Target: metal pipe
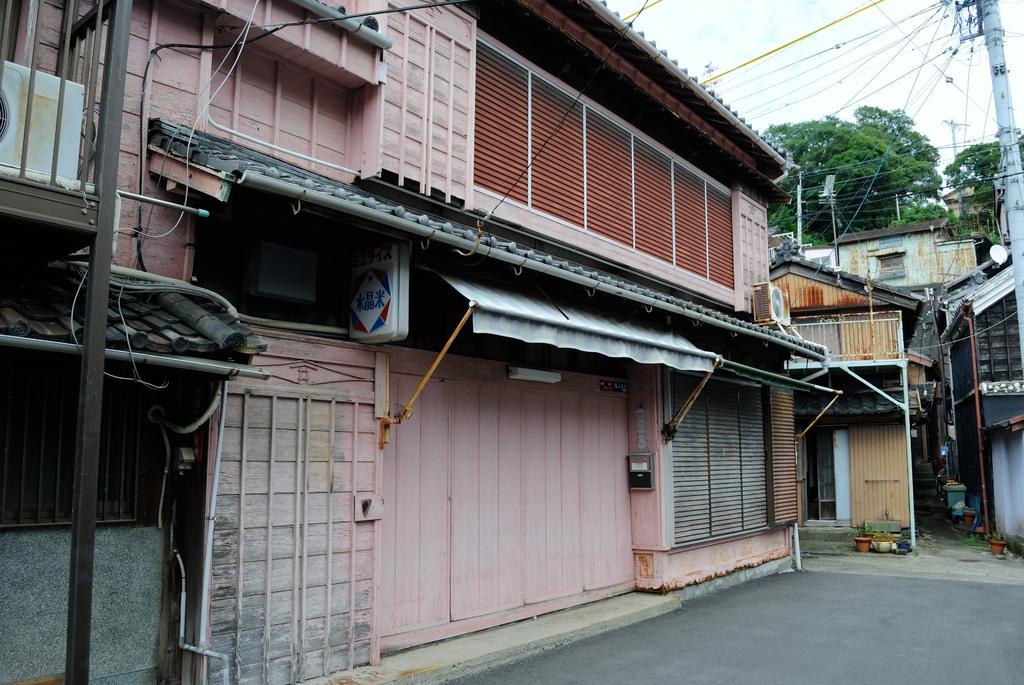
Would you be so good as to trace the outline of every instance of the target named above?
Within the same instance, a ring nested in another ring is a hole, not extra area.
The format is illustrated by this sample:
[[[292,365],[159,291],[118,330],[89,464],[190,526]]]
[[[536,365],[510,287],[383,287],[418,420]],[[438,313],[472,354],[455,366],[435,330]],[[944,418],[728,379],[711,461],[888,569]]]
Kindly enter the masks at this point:
[[[916,548],[916,522],[913,463],[912,455],[910,411],[907,367],[903,366],[901,370],[903,393],[903,405],[906,450],[909,521],[912,548]]]
[[[239,313],[239,321],[251,325],[317,335],[347,338],[349,333],[348,329],[344,327],[288,321],[260,317]]]
[[[208,373],[230,377],[244,377],[262,379],[269,378],[270,374],[259,367],[207,359],[182,357],[120,350],[106,349],[105,354],[107,359],[144,365],[172,368],[193,372]],[[0,345],[43,352],[52,352],[78,355],[82,353],[82,346],[70,343],[0,334]]]
[[[390,50],[394,44],[392,40],[357,20],[350,18],[343,12],[328,6],[316,0],[292,0],[293,3],[317,16],[328,19],[333,18],[338,20],[330,23],[340,26],[357,38],[377,47],[383,50]]]
[[[615,295],[650,307],[654,307],[720,328],[783,346],[804,357],[828,364],[828,347],[814,344],[821,351],[817,354],[804,346],[771,336],[759,330],[745,328],[715,317],[617,286],[500,249],[495,249],[485,242],[477,247],[477,253],[497,259],[517,267],[522,267],[581,285],[587,288]],[[412,219],[403,218],[325,193],[305,188],[255,172],[244,171],[238,184],[336,210],[346,214],[467,251],[473,249],[475,240],[455,236]]]
[[[223,664],[222,669],[222,685],[230,685],[228,656],[225,654],[187,644],[185,640],[185,624],[187,604],[186,579],[185,567],[179,553],[175,550],[174,555],[179,565],[181,576],[181,589],[179,597],[179,623],[178,646],[181,650],[220,660]]]
[[[117,190],[118,195],[124,198],[140,202],[168,208],[195,215],[201,218],[209,218],[210,214],[208,210],[189,206],[153,197],[122,190]]]
[[[200,416],[190,423],[185,425],[180,425],[161,419],[160,424],[175,433],[185,435],[193,433],[209,420],[219,405],[223,391],[223,383],[219,383],[217,388],[207,408]]]
[[[206,656],[222,659],[224,665],[222,669],[225,685],[229,685],[227,656],[207,650],[206,637],[207,625],[209,618],[210,593],[212,580],[213,548],[221,465],[228,395],[225,381],[221,389],[221,401],[216,448],[212,467],[213,471],[210,492],[210,501],[208,513],[204,549],[199,628],[200,632],[199,647],[190,651]]]
[[[987,532],[991,532],[989,525],[989,515],[986,474],[985,466],[984,433],[982,423],[982,414],[980,396],[980,387],[978,375],[977,348],[976,349],[974,315],[972,303],[965,303],[964,308],[969,311],[969,315],[965,317],[968,324],[970,346],[972,361],[973,392],[974,398],[977,439],[978,464],[981,489],[983,523]]]
[[[125,89],[124,74],[127,62],[131,16],[131,0],[112,0],[109,13],[96,152],[95,181],[99,201],[96,231],[90,245],[83,345],[55,344],[66,345],[81,356],[73,475],[72,512],[64,675],[66,685],[82,685],[89,683],[89,674],[92,628],[92,609],[99,453],[102,429],[105,344],[114,230],[117,220],[116,183]],[[87,120],[91,121],[92,105],[90,101]],[[43,12],[43,4],[38,3],[39,12]]]

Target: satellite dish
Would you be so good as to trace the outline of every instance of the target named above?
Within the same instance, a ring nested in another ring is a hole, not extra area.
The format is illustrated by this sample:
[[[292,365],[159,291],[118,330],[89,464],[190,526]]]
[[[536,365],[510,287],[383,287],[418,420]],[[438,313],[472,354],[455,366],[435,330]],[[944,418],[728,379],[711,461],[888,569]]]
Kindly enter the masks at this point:
[[[1001,265],[1007,261],[1008,257],[1008,252],[1004,246],[997,244],[995,244],[990,247],[989,254],[990,258],[998,265]]]

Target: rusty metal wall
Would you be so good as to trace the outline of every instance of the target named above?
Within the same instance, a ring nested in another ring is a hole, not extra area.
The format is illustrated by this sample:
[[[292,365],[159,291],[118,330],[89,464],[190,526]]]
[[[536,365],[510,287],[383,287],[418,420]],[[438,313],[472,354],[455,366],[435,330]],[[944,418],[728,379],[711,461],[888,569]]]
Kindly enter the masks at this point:
[[[773,280],[774,284],[784,290],[788,295],[790,310],[793,314],[798,314],[804,311],[813,311],[825,309],[860,308],[867,308],[869,304],[866,294],[856,293],[849,290],[815,281],[793,274],[786,274],[781,277]]]
[[[900,311],[885,311],[872,314],[864,313],[816,317],[796,317],[792,319],[793,328],[805,339],[829,346],[835,361],[859,361],[885,359],[903,359],[904,353],[901,343],[902,317]]]
[[[903,255],[903,276],[883,280],[888,285],[906,287],[919,287],[947,281],[969,271],[977,266],[973,240],[948,240],[938,239],[944,231],[937,235],[929,230],[901,236],[898,244],[891,235],[888,240],[893,244],[875,239],[841,244],[839,249],[842,268],[846,271],[876,280],[882,280],[879,265],[879,258],[891,255]]]

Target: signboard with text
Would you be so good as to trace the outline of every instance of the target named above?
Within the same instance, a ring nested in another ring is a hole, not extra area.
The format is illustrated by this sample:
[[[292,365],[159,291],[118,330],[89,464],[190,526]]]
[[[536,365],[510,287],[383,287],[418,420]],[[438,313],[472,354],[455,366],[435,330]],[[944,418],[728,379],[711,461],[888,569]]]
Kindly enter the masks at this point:
[[[352,298],[350,302],[349,335],[352,340],[369,343],[397,341],[405,338],[408,332],[409,282],[409,245],[402,243],[388,243],[355,252],[352,259]]]

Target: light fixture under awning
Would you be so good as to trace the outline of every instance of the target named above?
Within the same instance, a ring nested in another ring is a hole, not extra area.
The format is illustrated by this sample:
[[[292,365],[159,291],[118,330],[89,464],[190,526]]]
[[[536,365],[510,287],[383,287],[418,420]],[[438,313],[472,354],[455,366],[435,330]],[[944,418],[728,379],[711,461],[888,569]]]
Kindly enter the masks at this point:
[[[472,318],[473,332],[512,338],[529,342],[594,353],[615,358],[627,358],[645,364],[661,364],[682,371],[709,373],[718,355],[698,348],[678,334],[633,321],[618,320],[592,310],[561,304],[557,306],[540,295],[535,296],[446,274],[438,274],[451,286],[469,300],[478,303]]]

